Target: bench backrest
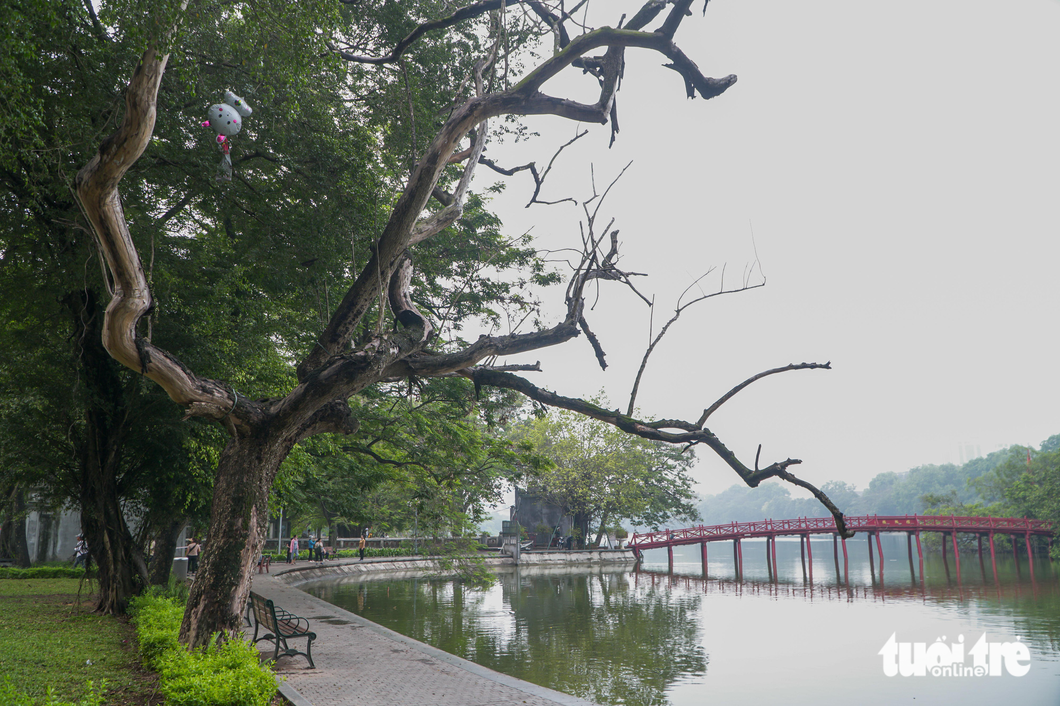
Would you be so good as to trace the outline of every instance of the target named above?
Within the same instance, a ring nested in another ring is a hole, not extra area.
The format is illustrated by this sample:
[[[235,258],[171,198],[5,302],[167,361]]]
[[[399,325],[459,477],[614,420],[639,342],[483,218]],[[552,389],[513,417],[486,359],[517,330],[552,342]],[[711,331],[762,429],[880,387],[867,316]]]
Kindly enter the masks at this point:
[[[257,622],[265,626],[269,630],[273,632],[277,630],[274,620],[274,615],[272,601],[261,596],[251,591],[250,597]]]

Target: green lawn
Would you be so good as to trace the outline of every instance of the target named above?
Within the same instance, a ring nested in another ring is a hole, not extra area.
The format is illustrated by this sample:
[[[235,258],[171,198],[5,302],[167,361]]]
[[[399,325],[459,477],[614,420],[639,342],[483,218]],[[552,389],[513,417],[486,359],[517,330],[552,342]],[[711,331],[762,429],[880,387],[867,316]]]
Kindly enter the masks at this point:
[[[7,676],[14,686],[43,703],[47,688],[51,686],[60,700],[76,701],[86,695],[85,682],[107,680],[108,686],[105,703],[117,705],[148,704],[161,702],[155,691],[155,679],[140,667],[133,627],[124,619],[96,615],[91,611],[94,605],[93,596],[83,593],[78,601],[79,580],[74,579],[0,579],[0,680]]]

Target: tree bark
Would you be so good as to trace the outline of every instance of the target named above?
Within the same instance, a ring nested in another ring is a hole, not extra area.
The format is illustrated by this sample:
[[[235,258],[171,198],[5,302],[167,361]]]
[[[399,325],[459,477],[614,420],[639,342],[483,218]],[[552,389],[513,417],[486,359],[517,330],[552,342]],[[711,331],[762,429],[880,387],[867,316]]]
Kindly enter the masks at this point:
[[[86,395],[84,437],[78,441],[82,531],[92,559],[98,565],[99,597],[96,611],[105,614],[124,614],[131,597],[138,595],[147,582],[147,570],[142,553],[127,525],[121,505],[118,485],[127,426],[130,422],[125,393],[119,373],[119,367],[102,346],[100,326],[102,315],[95,294],[90,290],[68,294],[64,302],[71,311]]]
[[[17,485],[12,491],[8,501],[5,506],[4,520],[0,529],[0,555],[6,556],[12,559],[18,568],[29,568],[30,560],[26,530],[26,511],[25,490]]]
[[[193,647],[206,645],[220,632],[220,637],[234,636],[241,628],[242,609],[248,597],[254,565],[263,545],[268,516],[268,495],[275,475],[292,444],[279,441],[267,426],[254,435],[230,441],[221,456],[217,470],[209,529],[205,538],[198,571],[191,589],[180,633],[181,641]]]
[[[151,558],[149,579],[151,584],[163,586],[168,584],[179,535],[186,521],[182,517],[171,521],[159,529],[156,534],[153,554]]]

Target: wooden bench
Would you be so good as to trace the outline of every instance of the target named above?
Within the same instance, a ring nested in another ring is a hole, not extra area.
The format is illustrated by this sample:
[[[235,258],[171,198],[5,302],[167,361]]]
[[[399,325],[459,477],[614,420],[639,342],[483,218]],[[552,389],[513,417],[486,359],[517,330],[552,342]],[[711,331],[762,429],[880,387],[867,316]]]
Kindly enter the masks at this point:
[[[280,655],[280,649],[282,645],[284,656],[305,655],[311,668],[316,668],[311,655],[311,646],[316,637],[315,633],[310,631],[308,620],[288,612],[278,607],[270,600],[251,591],[250,596],[250,611],[255,618],[254,633],[252,640],[255,644],[263,640],[269,640],[275,643],[275,649],[272,661],[276,661]],[[307,637],[307,645],[305,653],[290,647],[286,641],[290,638],[300,638]],[[259,629],[263,629],[267,633],[258,638]]]

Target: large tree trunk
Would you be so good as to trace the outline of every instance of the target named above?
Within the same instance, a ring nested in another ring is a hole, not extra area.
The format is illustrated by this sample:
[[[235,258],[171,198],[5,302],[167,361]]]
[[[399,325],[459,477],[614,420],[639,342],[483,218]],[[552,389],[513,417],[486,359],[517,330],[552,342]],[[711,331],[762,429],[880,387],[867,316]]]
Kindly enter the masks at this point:
[[[253,569],[263,544],[268,515],[267,501],[272,483],[280,464],[290,449],[290,444],[278,441],[283,436],[264,429],[251,436],[231,439],[221,456],[216,472],[210,526],[205,538],[198,571],[192,586],[180,633],[181,641],[192,647],[208,644],[216,633],[222,633],[221,638],[233,635],[241,629],[241,615],[249,594]]]
[[[184,517],[180,517],[159,528],[156,534],[153,554],[151,558],[149,580],[152,585],[164,585],[168,584],[179,535],[185,523]]]
[[[86,395],[84,437],[77,443],[80,466],[80,501],[83,533],[92,559],[98,566],[99,598],[96,611],[105,614],[124,614],[130,598],[140,593],[147,581],[147,569],[141,551],[129,529],[122,510],[118,485],[125,434],[125,425],[129,423],[125,392],[119,375],[119,367],[102,346],[100,326],[101,316],[94,293],[90,290],[69,294],[65,301],[73,314],[75,335]]]
[[[11,558],[19,568],[29,568],[30,560],[26,530],[26,511],[25,490],[17,485],[12,491],[8,501],[5,505],[4,519],[0,531],[0,555]]]

